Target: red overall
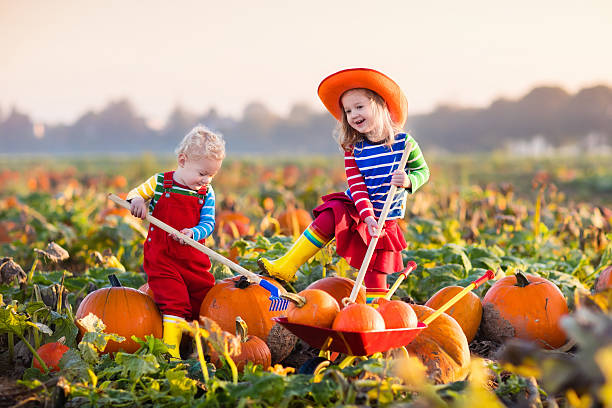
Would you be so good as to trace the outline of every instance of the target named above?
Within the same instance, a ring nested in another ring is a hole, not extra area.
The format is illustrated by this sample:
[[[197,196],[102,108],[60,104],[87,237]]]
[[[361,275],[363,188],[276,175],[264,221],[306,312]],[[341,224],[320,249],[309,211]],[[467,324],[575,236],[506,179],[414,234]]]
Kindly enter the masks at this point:
[[[184,245],[170,237],[168,233],[155,226],[151,225],[144,246],[144,270],[148,277],[148,283],[154,294],[155,301],[163,314],[172,315],[189,319],[198,319],[200,306],[207,292],[214,285],[215,280],[210,271],[211,265],[209,257],[200,251],[188,245]],[[196,197],[170,192],[173,183],[183,188],[188,188],[172,181],[174,172],[166,172],[164,176],[164,191],[155,206],[152,215],[158,219],[180,231],[184,228],[192,228],[199,223],[201,210],[206,196],[206,188],[201,189]]]

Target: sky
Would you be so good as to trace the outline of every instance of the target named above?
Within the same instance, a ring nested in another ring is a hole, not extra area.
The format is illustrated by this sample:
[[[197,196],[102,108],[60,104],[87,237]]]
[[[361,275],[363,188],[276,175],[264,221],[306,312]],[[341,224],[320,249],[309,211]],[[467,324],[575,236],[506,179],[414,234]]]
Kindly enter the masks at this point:
[[[115,99],[129,98],[137,112],[153,122],[162,123],[176,105],[195,113],[203,113],[214,106],[220,114],[240,117],[248,102],[262,102],[274,113],[285,116],[294,104],[303,103],[318,111],[325,110],[316,93],[319,82],[332,72],[351,67],[375,68],[393,78],[407,94],[410,113],[425,113],[442,104],[483,107],[500,97],[517,99],[538,85],[560,86],[570,92],[598,84],[612,86],[612,0],[516,0],[512,1],[470,0],[455,1],[389,0],[277,0],[122,1],[108,0],[0,0],[0,111],[5,115],[14,107],[42,123],[70,123],[89,110],[98,111]]]

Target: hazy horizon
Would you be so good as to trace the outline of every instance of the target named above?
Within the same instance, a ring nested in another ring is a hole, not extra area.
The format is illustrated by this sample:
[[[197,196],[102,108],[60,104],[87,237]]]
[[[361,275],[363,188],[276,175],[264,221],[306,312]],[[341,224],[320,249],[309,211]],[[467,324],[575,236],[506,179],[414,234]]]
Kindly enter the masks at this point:
[[[428,113],[441,103],[482,108],[497,98],[518,99],[535,86],[558,86],[571,93],[598,84],[612,86],[612,54],[608,51],[612,30],[612,3],[601,0],[520,2],[497,4],[482,0],[428,4],[412,1],[312,1],[307,4],[272,1],[246,4],[188,1],[172,5],[159,1],[94,1],[84,3],[72,0],[48,2],[40,0],[21,2],[0,0],[0,23],[5,34],[0,39],[0,107],[5,114],[13,106],[32,116],[35,122],[70,123],[89,110],[99,111],[112,100],[130,99],[138,113],[152,121],[165,121],[171,110],[178,105],[191,112],[203,112],[213,107],[221,114],[239,118],[247,103],[260,101],[273,112],[284,117],[296,102],[324,111],[315,93],[320,80],[330,73],[346,67],[365,66],[381,70],[398,82],[407,95],[411,114]]]

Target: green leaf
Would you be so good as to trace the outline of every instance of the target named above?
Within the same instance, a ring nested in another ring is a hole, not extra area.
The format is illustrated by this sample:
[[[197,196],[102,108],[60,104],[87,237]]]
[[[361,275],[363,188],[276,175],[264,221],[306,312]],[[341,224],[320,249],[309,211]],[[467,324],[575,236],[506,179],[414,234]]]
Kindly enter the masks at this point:
[[[160,366],[155,356],[151,354],[130,354],[122,352],[116,352],[115,361],[122,366],[122,377],[129,377],[134,380],[144,376],[158,372]]]

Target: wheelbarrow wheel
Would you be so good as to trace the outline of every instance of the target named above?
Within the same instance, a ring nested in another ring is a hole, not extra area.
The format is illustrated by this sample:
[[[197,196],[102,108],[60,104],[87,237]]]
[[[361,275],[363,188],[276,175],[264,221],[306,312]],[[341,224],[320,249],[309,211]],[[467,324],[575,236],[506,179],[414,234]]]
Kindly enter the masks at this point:
[[[298,374],[304,374],[317,375],[331,364],[330,360],[323,357],[318,356],[310,359],[300,366],[298,370]]]

